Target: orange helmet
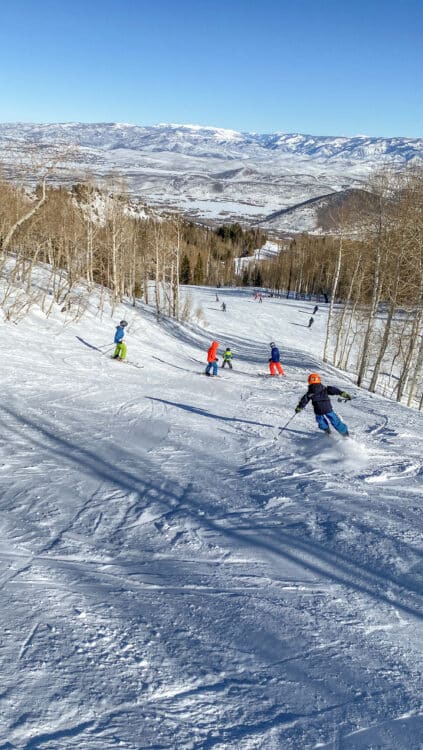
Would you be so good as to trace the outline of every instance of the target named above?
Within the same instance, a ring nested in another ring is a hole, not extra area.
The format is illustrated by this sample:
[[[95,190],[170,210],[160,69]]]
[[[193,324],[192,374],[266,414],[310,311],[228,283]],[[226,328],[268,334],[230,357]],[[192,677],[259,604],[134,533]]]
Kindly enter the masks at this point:
[[[321,379],[319,375],[316,373],[311,373],[308,377],[308,383],[309,385],[313,384],[317,384],[321,383]]]

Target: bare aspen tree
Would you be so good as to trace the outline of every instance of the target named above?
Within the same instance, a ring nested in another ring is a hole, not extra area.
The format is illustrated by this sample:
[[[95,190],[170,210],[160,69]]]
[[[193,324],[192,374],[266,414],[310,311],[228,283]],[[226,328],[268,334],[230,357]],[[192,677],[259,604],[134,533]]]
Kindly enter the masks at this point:
[[[174,230],[173,247],[172,272],[173,277],[172,286],[172,314],[174,318],[179,319],[179,311],[180,305],[179,288],[180,266],[180,255],[182,218],[177,216],[173,223]]]
[[[371,299],[367,314],[367,323],[363,342],[361,350],[357,380],[357,386],[362,386],[367,370],[368,362],[370,351],[371,339],[374,328],[377,312],[381,299],[383,274],[382,273],[382,266],[384,255],[383,249],[384,235],[385,201],[384,184],[379,189],[379,208],[376,223],[377,227],[373,244],[373,269],[372,274],[369,280],[371,287]]]
[[[362,255],[359,253],[356,260],[354,259],[354,266],[350,281],[346,298],[343,301],[334,351],[333,358],[333,362],[339,367],[346,366],[346,362],[343,366],[343,352],[346,351],[346,345],[348,340],[352,317],[351,306],[351,302],[357,279],[360,273]],[[345,344],[338,359],[338,353],[340,350],[342,338],[343,336]],[[349,317],[348,325],[346,325],[347,317]]]
[[[420,383],[420,387],[421,385],[423,365],[423,329],[420,334],[420,344],[418,347],[415,365],[410,381],[410,385],[409,390],[407,404],[408,406],[412,406]]]

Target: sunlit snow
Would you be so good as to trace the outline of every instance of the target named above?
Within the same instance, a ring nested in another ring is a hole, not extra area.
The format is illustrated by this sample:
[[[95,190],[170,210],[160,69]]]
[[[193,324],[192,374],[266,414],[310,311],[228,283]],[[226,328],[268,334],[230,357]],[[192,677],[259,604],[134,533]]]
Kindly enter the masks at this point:
[[[167,318],[157,323],[151,307],[123,305],[99,318],[90,313],[74,323],[57,310],[48,320],[36,308],[18,325],[3,322],[0,329],[3,350],[0,462],[1,656],[0,747],[9,750],[90,750],[168,748],[179,750],[336,750],[417,750],[423,746],[422,707],[422,414],[356,388],[352,378],[321,365],[327,311],[321,304],[312,329],[306,328],[314,301],[255,300],[251,290],[191,289],[193,311],[201,305],[206,324],[180,326]],[[311,369],[351,392],[354,401],[333,405],[352,430],[351,440],[318,432],[310,405],[290,421]],[[220,370],[221,378],[204,378],[205,353],[213,338],[234,351],[234,371]],[[127,318],[128,364],[110,360],[115,323]],[[271,340],[280,345],[286,378],[265,378]]]

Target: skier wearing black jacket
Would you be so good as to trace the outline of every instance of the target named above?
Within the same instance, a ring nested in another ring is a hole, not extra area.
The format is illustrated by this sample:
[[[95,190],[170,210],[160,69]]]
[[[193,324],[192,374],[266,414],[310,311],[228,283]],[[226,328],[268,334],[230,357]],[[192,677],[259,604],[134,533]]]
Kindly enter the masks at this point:
[[[321,382],[320,376],[316,373],[311,373],[308,378],[308,390],[300,400],[295,410],[296,413],[300,412],[308,403],[311,399],[316,419],[319,428],[328,434],[330,433],[330,424],[341,434],[345,436],[349,435],[348,428],[333,410],[329,395],[338,395],[347,400],[351,400],[351,396],[346,392],[334,386],[324,386]]]

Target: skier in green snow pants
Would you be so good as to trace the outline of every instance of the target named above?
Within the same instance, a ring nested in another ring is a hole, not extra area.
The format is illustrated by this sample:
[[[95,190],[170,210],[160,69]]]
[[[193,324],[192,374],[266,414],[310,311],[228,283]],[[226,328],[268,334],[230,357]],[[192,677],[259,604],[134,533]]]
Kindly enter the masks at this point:
[[[116,344],[115,350],[113,356],[114,359],[125,360],[126,355],[127,351],[127,347],[123,340],[125,333],[125,328],[127,325],[127,321],[121,321],[119,325],[116,327],[116,331],[114,339],[114,343]]]

